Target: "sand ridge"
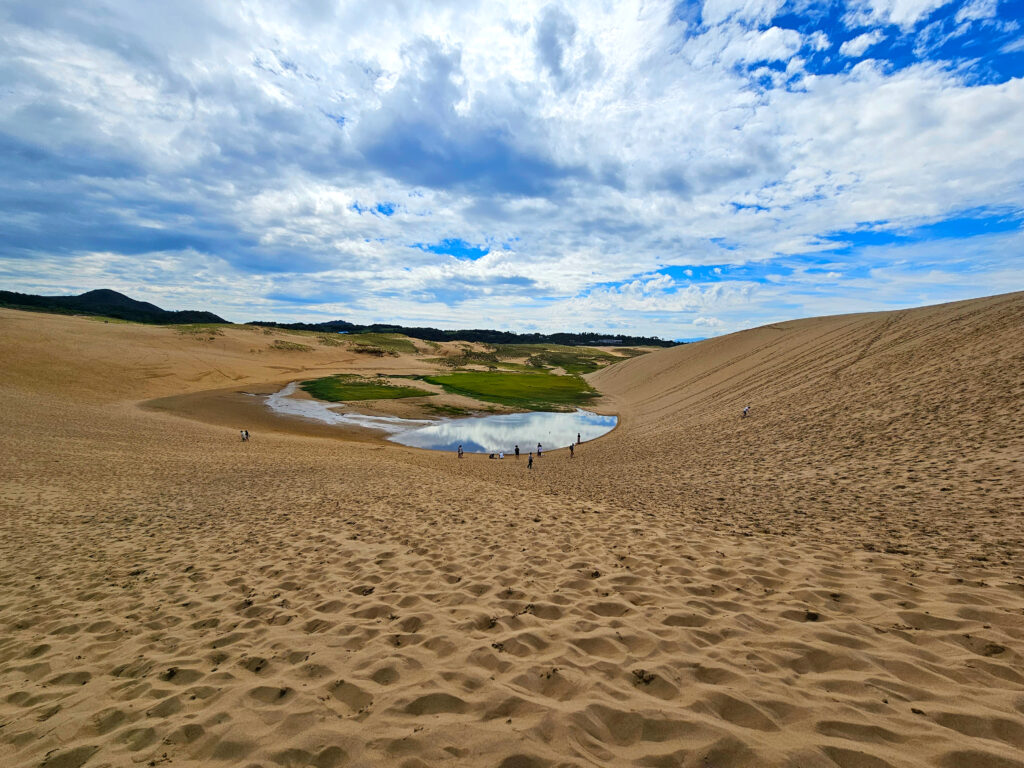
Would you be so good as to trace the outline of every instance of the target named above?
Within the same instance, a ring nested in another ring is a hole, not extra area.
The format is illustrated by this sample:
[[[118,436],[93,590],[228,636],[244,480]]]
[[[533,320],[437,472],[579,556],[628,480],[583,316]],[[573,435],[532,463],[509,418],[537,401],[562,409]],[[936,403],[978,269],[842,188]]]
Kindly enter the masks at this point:
[[[527,473],[524,460],[495,461],[275,431],[238,443],[233,429],[137,407],[142,399],[201,390],[213,367],[240,381],[268,381],[268,366],[288,365],[286,354],[191,346],[159,329],[0,312],[2,373],[4,478],[0,484],[0,764],[17,766],[228,765],[265,766],[487,765],[500,766],[1021,766],[1024,743],[1024,574],[1021,568],[1020,437],[1006,415],[1020,409],[1024,295],[1013,295],[903,313],[798,321],[623,362],[591,378],[623,418],[620,428],[576,452],[550,452]],[[171,375],[148,378],[140,371],[158,360]],[[737,416],[756,392],[749,421]]]

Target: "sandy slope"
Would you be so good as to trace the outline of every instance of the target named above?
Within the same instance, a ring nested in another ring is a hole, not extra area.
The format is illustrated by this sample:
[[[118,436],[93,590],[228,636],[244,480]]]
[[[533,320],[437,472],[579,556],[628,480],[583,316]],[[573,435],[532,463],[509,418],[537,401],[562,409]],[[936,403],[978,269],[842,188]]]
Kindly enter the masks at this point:
[[[406,765],[581,766],[1022,766],[1024,745],[1024,578],[1020,408],[1024,399],[1024,294],[910,311],[785,323],[628,361],[592,376],[623,424],[608,437],[526,466],[298,434],[255,431],[252,443],[238,444],[234,429],[137,407],[151,397],[286,380],[298,372],[381,366],[332,347],[294,354],[264,349],[271,339],[243,330],[203,343],[166,330],[0,310],[0,430],[5,471],[0,481],[0,765],[49,767],[159,765],[344,766]],[[388,362],[397,370],[420,363],[405,357]]]

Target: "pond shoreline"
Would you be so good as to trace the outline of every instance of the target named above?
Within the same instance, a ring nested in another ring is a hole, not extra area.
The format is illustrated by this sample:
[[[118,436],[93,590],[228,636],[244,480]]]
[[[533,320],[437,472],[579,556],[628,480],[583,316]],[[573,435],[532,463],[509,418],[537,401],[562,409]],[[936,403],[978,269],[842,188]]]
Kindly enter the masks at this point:
[[[470,411],[466,415],[433,417],[416,408],[409,409],[400,417],[393,412],[393,407],[408,401],[385,401],[387,408],[367,408],[369,401],[348,405],[359,412],[334,414],[355,417],[324,420],[302,412],[303,407],[338,407],[342,405],[315,400],[298,388],[299,380],[247,384],[244,389],[232,387],[169,396],[136,402],[135,407],[169,414],[178,417],[237,430],[246,429],[256,437],[261,433],[275,433],[400,447],[414,447],[389,439],[390,432],[372,425],[374,421],[378,424],[413,422],[420,427],[463,421],[491,414],[484,411]],[[267,406],[267,399],[279,395],[291,384],[296,387],[287,399],[294,403],[307,403],[315,405],[272,409]],[[544,443],[545,450],[557,450],[553,442],[539,438],[531,443],[535,450],[537,441]],[[598,415],[617,416],[617,428],[623,424],[622,415],[589,411]],[[520,442],[521,452],[528,453],[528,446]],[[481,449],[479,453],[490,453]]]
[[[263,399],[268,410],[280,416],[308,419],[339,427],[355,427],[387,433],[386,440],[405,446],[430,450],[455,451],[460,444],[467,453],[512,453],[517,443],[524,454],[531,452],[539,441],[552,451],[574,444],[577,434],[581,439],[590,440],[608,433],[618,425],[618,416],[597,414],[578,408],[570,412],[555,412],[539,411],[430,419],[410,419],[393,416],[381,416],[341,411],[346,405],[292,396],[298,393],[298,382],[291,382],[279,391],[268,395],[252,395]]]
[[[310,419],[332,425],[366,428],[389,432],[400,432],[431,424],[434,420],[424,419],[407,419],[396,416],[381,416],[338,411],[344,404],[324,401],[311,398],[295,398],[290,396],[297,393],[299,383],[292,381],[278,392],[267,395],[252,395],[258,397],[263,397],[267,408],[279,415]]]

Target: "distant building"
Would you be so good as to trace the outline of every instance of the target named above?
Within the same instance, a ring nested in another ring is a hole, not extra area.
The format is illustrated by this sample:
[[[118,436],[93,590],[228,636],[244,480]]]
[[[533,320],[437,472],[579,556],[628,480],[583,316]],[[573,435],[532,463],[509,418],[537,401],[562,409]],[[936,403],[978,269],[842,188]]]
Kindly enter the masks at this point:
[[[596,347],[597,346],[620,345],[622,343],[622,339],[600,339],[595,342]]]

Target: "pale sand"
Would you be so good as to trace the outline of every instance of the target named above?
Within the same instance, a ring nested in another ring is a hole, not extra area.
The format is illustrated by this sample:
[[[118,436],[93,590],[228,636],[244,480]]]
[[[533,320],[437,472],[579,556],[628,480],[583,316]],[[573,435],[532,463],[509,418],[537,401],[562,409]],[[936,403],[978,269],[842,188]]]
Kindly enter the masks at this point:
[[[343,349],[251,352],[278,337],[238,329],[205,343],[163,329],[0,310],[0,765],[58,768],[143,765],[348,766],[795,766],[1024,767],[1024,435],[1024,293],[924,309],[792,322],[637,358],[592,376],[620,428],[577,451],[548,453],[534,465],[406,449],[363,436],[363,442],[324,438],[329,432],[203,405],[186,418],[137,404],[152,398],[214,390],[243,391],[358,366],[363,372],[427,370],[420,358],[363,359]],[[246,426],[254,440],[242,445],[235,430]]]

